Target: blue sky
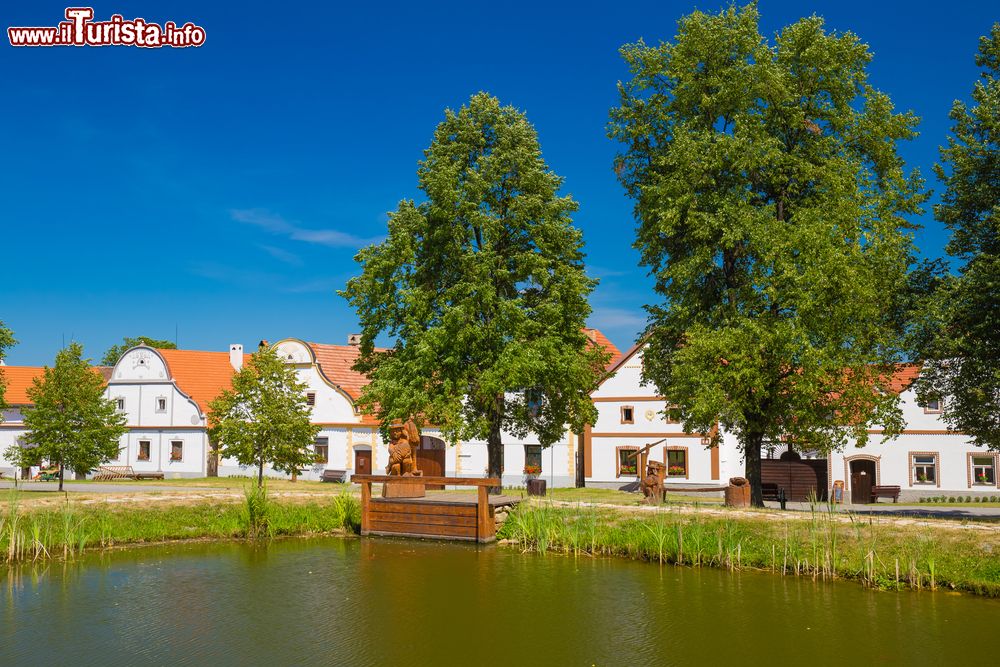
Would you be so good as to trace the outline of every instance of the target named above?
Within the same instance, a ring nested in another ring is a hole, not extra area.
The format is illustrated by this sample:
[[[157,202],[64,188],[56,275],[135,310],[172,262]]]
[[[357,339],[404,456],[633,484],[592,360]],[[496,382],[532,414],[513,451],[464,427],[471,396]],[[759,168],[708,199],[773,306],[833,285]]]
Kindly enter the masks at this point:
[[[352,258],[358,248],[384,234],[386,215],[403,198],[417,197],[415,167],[446,107],[457,107],[481,89],[525,111],[539,132],[545,158],[581,205],[575,220],[585,233],[590,271],[602,281],[592,300],[592,323],[625,348],[642,327],[650,282],[636,262],[631,206],[611,172],[616,146],[604,135],[608,109],[616,103],[615,81],[627,76],[616,49],[641,37],[650,43],[673,38],[677,18],[696,7],[690,2],[545,3],[322,3],[151,3],[118,1],[95,4],[98,20],[117,13],[158,23],[191,21],[207,29],[207,43],[198,49],[74,48],[17,49],[1,44],[3,163],[0,179],[0,276],[3,286],[0,315],[21,342],[8,355],[8,364],[49,364],[64,340],[78,339],[93,358],[127,334],[174,339],[187,349],[226,350],[229,343],[291,337],[338,344],[357,328],[354,314],[334,292],[357,270]],[[762,28],[768,34],[806,14],[821,14],[832,29],[855,31],[876,54],[870,70],[872,84],[889,93],[898,107],[922,116],[921,137],[903,148],[904,157],[928,176],[949,128],[947,113],[954,98],[966,98],[977,75],[973,59],[978,39],[1000,15],[993,3],[815,2],[761,0]],[[4,27],[57,25],[66,4],[32,2],[0,11]],[[915,240],[925,255],[940,256],[947,235],[928,214]],[[702,2],[697,7],[715,12],[723,2]]]

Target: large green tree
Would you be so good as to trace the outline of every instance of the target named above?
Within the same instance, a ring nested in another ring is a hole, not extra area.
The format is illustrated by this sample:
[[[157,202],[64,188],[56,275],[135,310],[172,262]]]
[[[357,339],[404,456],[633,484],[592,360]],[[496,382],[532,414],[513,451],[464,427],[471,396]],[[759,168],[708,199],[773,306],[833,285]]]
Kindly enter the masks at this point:
[[[783,28],[771,41],[760,34],[756,4],[712,14],[695,12],[681,19],[675,41],[652,47],[640,42],[621,49],[633,78],[619,87],[622,105],[612,110],[608,134],[625,145],[615,164],[620,180],[635,203],[637,248],[655,280],[659,302],[649,306],[645,375],[670,399],[687,430],[707,432],[717,422],[739,438],[755,505],[761,505],[760,470],[762,444],[787,439],[800,449],[828,451],[853,440],[863,447],[871,424],[878,423],[891,435],[903,426],[895,394],[877,389],[892,371],[902,346],[900,321],[892,305],[905,284],[911,249],[906,216],[918,213],[924,195],[918,173],[906,174],[896,143],[915,137],[916,117],[894,112],[890,99],[866,82],[871,52],[853,33],[829,33],[815,15]]]
[[[258,473],[258,486],[262,486],[264,466],[269,463],[275,470],[295,475],[315,460],[311,448],[321,427],[311,423],[311,408],[307,405],[306,385],[299,381],[295,369],[285,364],[271,347],[261,346],[244,367],[234,375],[231,389],[225,390],[209,404],[211,425],[209,431],[212,442],[221,444],[221,456],[234,458],[243,466],[256,466]]]
[[[27,392],[32,405],[24,411],[25,446],[13,445],[5,452],[5,457],[23,467],[44,459],[59,467],[59,490],[63,489],[64,472],[67,468],[77,473],[85,474],[100,465],[117,457],[120,447],[120,437],[127,432],[125,417],[117,412],[114,402],[105,397],[105,381],[83,357],[83,347],[77,343],[72,343],[57,354],[54,366],[45,368],[43,375],[35,380]]]
[[[124,337],[122,343],[111,346],[106,352],[100,363],[105,366],[114,366],[129,349],[140,345],[144,345],[158,349],[176,349],[176,344],[172,341],[156,339],[144,336],[136,337]]]
[[[563,179],[550,171],[542,157],[536,132],[522,112],[480,92],[457,112],[448,109],[418,170],[418,184],[427,199],[419,203],[405,199],[390,216],[387,240],[364,249],[355,257],[363,269],[341,293],[356,308],[362,329],[361,351],[356,368],[371,377],[359,401],[363,408],[375,412],[383,423],[412,416],[439,426],[448,439],[482,439],[488,443],[488,475],[499,477],[503,471],[503,431],[522,436],[533,430],[544,447],[561,438],[567,425],[579,429],[596,415],[588,394],[608,354],[590,345],[584,329],[590,310],[587,299],[596,283],[585,274],[582,236],[570,219],[578,204],[559,192]],[[377,351],[373,343],[384,334],[395,341],[389,351]]]
[[[8,406],[5,400],[6,382],[3,372],[3,362],[6,356],[6,351],[16,344],[12,331],[0,319],[0,422],[3,422],[3,412]]]
[[[921,340],[916,352],[927,360],[917,390],[923,398],[944,397],[944,418],[951,428],[967,433],[979,445],[1000,450],[1000,23],[994,25],[989,36],[981,37],[976,62],[983,71],[972,92],[973,107],[956,100],[949,115],[954,123],[947,147],[941,150],[943,165],[936,165],[936,173],[947,187],[934,213],[953,233],[946,251],[960,262],[959,276],[940,278],[940,287],[925,303],[929,322],[937,324],[934,335]]]

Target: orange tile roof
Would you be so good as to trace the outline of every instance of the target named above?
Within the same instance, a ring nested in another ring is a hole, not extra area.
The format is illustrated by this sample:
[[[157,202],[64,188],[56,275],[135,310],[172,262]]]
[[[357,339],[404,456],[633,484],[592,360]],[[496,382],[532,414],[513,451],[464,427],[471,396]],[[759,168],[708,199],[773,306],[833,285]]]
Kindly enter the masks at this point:
[[[339,387],[354,400],[358,399],[364,386],[369,382],[368,377],[352,369],[360,353],[360,346],[348,345],[336,345],[313,343],[308,343],[322,372],[330,382]]]
[[[888,389],[898,394],[908,389],[919,376],[921,367],[917,364],[899,364],[893,374],[888,384]]]
[[[208,412],[208,403],[218,396],[224,389],[229,389],[235,372],[230,362],[230,353],[166,349],[156,350],[165,359],[170,374],[182,391],[193,399],[203,413]],[[251,354],[243,354],[243,364],[250,362]]]
[[[1,366],[0,370],[6,383],[5,400],[9,405],[28,405],[32,403],[27,394],[27,390],[31,387],[35,378],[42,378],[44,371],[44,367],[10,366]]]
[[[6,382],[5,401],[11,405],[33,405],[27,394],[28,389],[32,386],[35,378],[42,379],[46,367],[10,366],[0,366],[0,370]],[[111,368],[103,366],[93,366],[92,370],[101,375],[105,382],[109,379]]]
[[[599,329],[583,329],[590,340],[606,349],[611,355],[608,365],[609,369],[621,355],[620,351]]]

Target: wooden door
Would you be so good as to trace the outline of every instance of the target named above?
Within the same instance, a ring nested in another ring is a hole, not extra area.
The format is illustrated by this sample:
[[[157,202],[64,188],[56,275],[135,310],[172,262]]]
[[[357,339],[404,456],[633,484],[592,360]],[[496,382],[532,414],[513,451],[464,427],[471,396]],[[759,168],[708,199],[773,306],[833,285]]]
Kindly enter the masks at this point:
[[[445,459],[446,452],[444,442],[427,436],[421,438],[421,443],[417,453],[417,468],[425,476],[445,476]],[[425,485],[428,490],[444,489],[444,485]]]
[[[354,474],[371,475],[372,473],[372,454],[371,450],[355,450],[355,467]]]
[[[877,485],[875,462],[870,460],[856,460],[850,462],[851,482],[851,502],[854,504],[867,504],[871,502],[871,490],[873,486]]]

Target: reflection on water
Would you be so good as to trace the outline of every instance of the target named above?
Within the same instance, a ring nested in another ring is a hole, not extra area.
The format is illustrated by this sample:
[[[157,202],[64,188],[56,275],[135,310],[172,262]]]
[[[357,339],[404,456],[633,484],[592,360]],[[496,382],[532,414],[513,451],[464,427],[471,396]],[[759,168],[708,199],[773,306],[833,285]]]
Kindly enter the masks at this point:
[[[239,544],[195,544],[130,550],[5,574],[0,582],[0,665],[299,665],[529,665],[812,664],[957,664],[992,659],[992,650],[983,651],[978,639],[991,643],[1000,614],[1000,602],[944,593],[875,593],[852,583],[825,584],[768,575],[668,567],[619,560],[527,555],[503,548],[401,540],[331,539],[279,541],[263,548]]]

